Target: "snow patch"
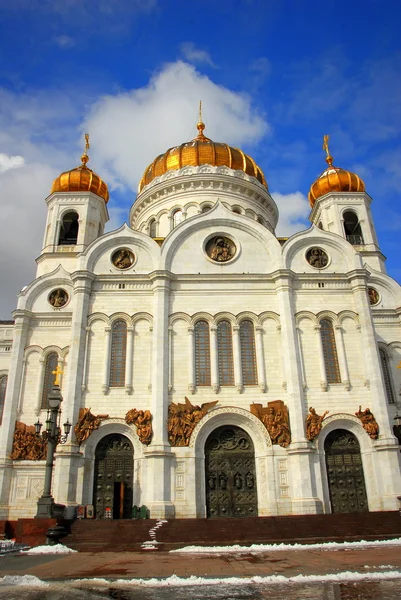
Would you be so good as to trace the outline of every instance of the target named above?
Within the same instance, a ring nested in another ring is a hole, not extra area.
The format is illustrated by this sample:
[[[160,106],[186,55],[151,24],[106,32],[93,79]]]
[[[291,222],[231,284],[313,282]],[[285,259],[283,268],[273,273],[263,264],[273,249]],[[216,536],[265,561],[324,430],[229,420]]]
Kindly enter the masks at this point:
[[[15,586],[21,586],[44,587],[49,587],[49,584],[32,575],[25,575],[21,576],[13,575],[6,575],[0,579],[0,585]]]
[[[283,544],[253,544],[249,546],[234,545],[230,546],[188,546],[178,549],[169,551],[172,553],[185,553],[208,554],[219,553],[217,554],[236,553],[263,552],[285,551],[304,550],[314,550],[318,549],[325,550],[339,550],[365,548],[371,546],[401,546],[401,538],[396,538],[398,539],[374,541],[338,542],[331,542],[312,544]]]
[[[78,552],[61,544],[56,544],[54,545],[44,545],[35,547],[22,552],[25,554],[68,554]]]

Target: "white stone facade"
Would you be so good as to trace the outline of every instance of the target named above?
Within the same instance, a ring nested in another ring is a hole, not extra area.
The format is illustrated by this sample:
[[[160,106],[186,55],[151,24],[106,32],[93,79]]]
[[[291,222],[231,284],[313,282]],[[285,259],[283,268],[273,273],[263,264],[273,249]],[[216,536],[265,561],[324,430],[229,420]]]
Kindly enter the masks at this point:
[[[370,511],[395,510],[401,490],[399,445],[392,432],[394,415],[401,409],[401,322],[401,287],[386,275],[369,208],[371,199],[364,193],[347,194],[331,193],[318,200],[311,214],[312,227],[294,235],[282,245],[274,234],[278,216],[277,208],[266,189],[253,178],[226,168],[194,168],[167,173],[147,186],[132,206],[129,225],[104,235],[107,210],[103,200],[91,193],[56,193],[49,197],[44,248],[39,258],[37,278],[19,294],[14,324],[0,323],[0,373],[9,375],[0,431],[0,518],[33,517],[43,483],[45,462],[11,460],[15,420],[30,425],[47,417],[41,406],[45,363],[49,352],[56,352],[62,371],[62,418],[76,424],[80,408],[90,408],[92,413],[106,415],[100,427],[79,447],[73,433],[68,443],[57,448],[53,486],[55,501],[71,506],[93,503],[96,446],[103,437],[113,432],[128,437],[134,449],[133,504],[148,506],[152,517],[205,517],[205,441],[217,426],[230,425],[242,428],[254,443],[259,516],[331,512],[324,444],[326,436],[336,428],[353,432],[360,446]],[[167,431],[168,405],[183,402],[186,395],[196,405],[218,400],[216,404],[196,426],[187,447],[170,447]],[[272,444],[264,424],[249,411],[252,403],[266,403],[281,399],[289,409],[292,443],[286,448]],[[200,318],[210,325],[211,386],[197,386],[194,352],[194,326]],[[121,386],[110,386],[110,331],[116,319],[127,324],[125,380]],[[215,328],[223,318],[232,325],[234,386],[220,385]],[[237,330],[244,318],[254,323],[257,385],[243,384]],[[327,317],[333,324],[341,382],[328,383],[320,334],[321,321]],[[124,416],[132,407],[152,411],[154,436],[149,447],[140,443],[134,426],[125,424]],[[356,248],[346,241],[340,216],[344,206],[358,212],[366,244]],[[204,249],[210,237],[220,235],[230,238],[237,248],[234,258],[222,264],[211,260]],[[66,209],[79,213],[79,234],[76,246],[57,245],[60,219]],[[306,439],[305,421],[311,405],[320,414],[329,411],[320,434],[312,443]],[[370,408],[381,430],[377,440],[370,439],[355,414],[360,406]],[[124,272],[113,265],[110,257],[119,247],[131,250],[136,260]],[[306,261],[306,252],[316,246],[324,250],[329,259],[325,267],[317,270]],[[68,303],[55,309],[49,302],[51,292],[60,287],[68,293]],[[378,349],[386,353],[392,395],[389,399]],[[156,238],[165,238],[161,245],[149,236],[149,222],[157,219]],[[372,308],[366,290],[372,285],[380,299]],[[174,210],[184,211],[182,221],[174,227]]]

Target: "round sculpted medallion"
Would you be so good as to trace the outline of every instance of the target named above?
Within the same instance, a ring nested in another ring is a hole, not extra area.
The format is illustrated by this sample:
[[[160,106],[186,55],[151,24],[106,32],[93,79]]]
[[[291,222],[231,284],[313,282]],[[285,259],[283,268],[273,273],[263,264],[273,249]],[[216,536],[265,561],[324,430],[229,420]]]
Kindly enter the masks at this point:
[[[236,247],[233,241],[227,237],[221,236],[212,237],[207,243],[205,250],[210,259],[216,262],[227,262],[235,256],[236,252]]]
[[[378,303],[380,298],[378,293],[377,290],[371,287],[369,287],[368,290],[369,301],[372,306],[377,304]]]
[[[55,308],[60,308],[64,306],[65,306],[68,301],[69,297],[67,292],[64,289],[58,288],[53,291],[50,294],[48,298],[48,302]]]
[[[329,260],[328,256],[324,250],[318,247],[311,247],[306,254],[306,259],[309,264],[313,267],[319,269],[323,268],[327,266]]]
[[[133,265],[135,258],[134,254],[127,248],[120,248],[113,253],[111,260],[114,266],[119,269],[123,270],[127,269]]]

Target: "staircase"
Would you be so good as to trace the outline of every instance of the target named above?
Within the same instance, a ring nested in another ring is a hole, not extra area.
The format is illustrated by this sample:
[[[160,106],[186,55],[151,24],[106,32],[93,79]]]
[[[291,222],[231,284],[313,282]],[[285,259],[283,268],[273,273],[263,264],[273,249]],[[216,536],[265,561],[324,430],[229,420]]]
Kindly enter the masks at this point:
[[[276,543],[313,543],[333,541],[379,540],[401,537],[401,518],[398,512],[386,512],[356,513],[319,515],[305,515],[269,517],[230,518],[208,519],[171,519],[156,528],[157,520],[153,519],[141,520],[79,520],[72,525],[70,534],[62,542],[69,547],[83,552],[113,552],[124,551],[137,552],[145,549],[144,542],[151,540],[150,530],[156,531],[157,549],[167,551],[189,545],[227,545],[238,544],[242,545]]]

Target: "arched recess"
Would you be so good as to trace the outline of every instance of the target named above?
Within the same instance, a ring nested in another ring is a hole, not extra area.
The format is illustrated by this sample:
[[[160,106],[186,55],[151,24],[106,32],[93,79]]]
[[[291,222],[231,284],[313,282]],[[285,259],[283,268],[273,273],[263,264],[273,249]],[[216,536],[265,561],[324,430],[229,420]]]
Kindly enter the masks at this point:
[[[350,209],[346,209],[342,214],[344,230],[345,236],[348,242],[354,245],[361,245],[364,243],[362,231],[360,223],[358,216],[355,211]]]
[[[326,467],[325,444],[326,439],[329,434],[336,430],[344,430],[353,434],[357,440],[359,445],[365,482],[368,505],[368,510],[375,510],[379,503],[378,482],[376,476],[373,462],[374,446],[372,441],[362,426],[360,421],[356,416],[345,413],[337,413],[330,416],[323,420],[322,429],[316,441],[320,462],[323,499],[326,513],[332,512],[331,509],[329,486]]]
[[[93,504],[94,477],[95,473],[95,459],[96,449],[100,441],[105,437],[112,434],[117,434],[127,437],[133,448],[133,471],[132,475],[133,489],[132,505],[140,505],[144,496],[144,488],[145,482],[142,476],[143,447],[139,440],[135,426],[130,426],[125,423],[124,419],[116,418],[103,419],[101,426],[90,435],[88,439],[83,442],[80,448],[81,453],[83,454],[84,468],[80,470],[80,478],[78,488],[83,504]],[[80,502],[79,497],[76,501]]]
[[[197,517],[206,516],[206,493],[205,470],[205,443],[212,432],[223,425],[229,425],[236,426],[245,431],[251,439],[254,446],[258,504],[258,516],[277,514],[277,508],[273,458],[273,449],[269,435],[266,429],[259,419],[246,410],[238,407],[217,407],[210,411],[197,425],[192,434],[189,445],[194,451],[195,484],[193,500],[196,504],[196,513]]]
[[[79,228],[79,214],[75,211],[68,211],[64,213],[60,222],[60,230],[59,234],[58,245],[75,245],[77,244]]]

